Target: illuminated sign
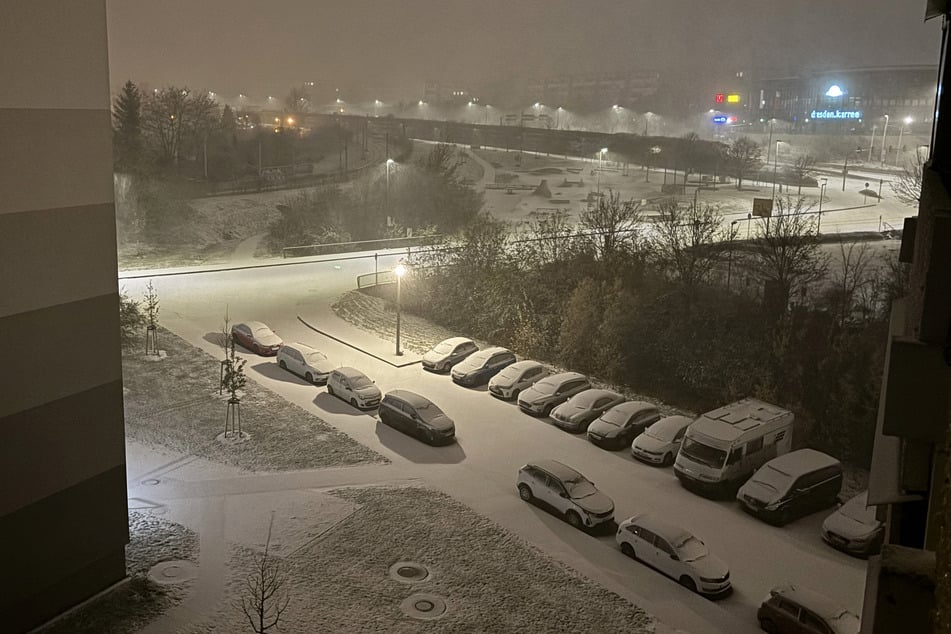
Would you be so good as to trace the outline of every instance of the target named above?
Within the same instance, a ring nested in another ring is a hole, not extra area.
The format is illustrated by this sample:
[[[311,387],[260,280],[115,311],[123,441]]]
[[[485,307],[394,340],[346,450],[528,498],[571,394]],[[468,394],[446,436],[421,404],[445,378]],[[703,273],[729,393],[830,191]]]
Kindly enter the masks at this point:
[[[718,93],[716,94],[715,95],[715,103],[720,104],[724,103],[725,95],[722,93]]]
[[[738,94],[727,94],[726,99],[727,103],[735,104],[740,102],[740,95]]]
[[[831,85],[825,93],[826,96],[831,97],[840,97],[844,94],[841,88],[837,85]]]
[[[724,124],[728,122],[728,117],[725,115],[717,115],[712,118],[713,123],[719,125]]]
[[[813,110],[810,115],[812,119],[830,119],[841,120],[845,119],[850,120],[857,120],[862,118],[862,111],[821,110]]]

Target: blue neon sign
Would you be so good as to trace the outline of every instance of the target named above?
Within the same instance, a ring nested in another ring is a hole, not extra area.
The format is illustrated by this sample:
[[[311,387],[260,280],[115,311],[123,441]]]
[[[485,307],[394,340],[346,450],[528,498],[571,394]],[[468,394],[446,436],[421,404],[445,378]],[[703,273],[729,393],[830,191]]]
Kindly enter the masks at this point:
[[[829,110],[813,110],[811,113],[811,119],[823,119],[846,120],[857,120],[862,118],[862,111],[851,111]]]
[[[728,122],[729,117],[725,115],[717,115],[712,118],[713,123],[719,125],[724,124]]]

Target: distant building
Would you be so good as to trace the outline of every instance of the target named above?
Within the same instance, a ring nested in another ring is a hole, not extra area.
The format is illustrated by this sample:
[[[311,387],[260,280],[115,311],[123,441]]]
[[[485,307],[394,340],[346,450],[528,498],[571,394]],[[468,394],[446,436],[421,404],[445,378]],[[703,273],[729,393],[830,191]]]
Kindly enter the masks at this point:
[[[437,106],[460,105],[464,105],[471,101],[478,102],[478,97],[473,96],[473,91],[468,87],[457,83],[449,82],[427,81],[424,86],[423,101],[428,104]]]
[[[870,131],[876,125],[880,130],[884,124],[884,115],[889,115],[889,125],[899,126],[908,116],[916,123],[930,126],[934,112],[934,100],[938,70],[936,66],[922,65],[843,69],[801,73],[784,76],[761,76],[751,80],[746,88],[749,92],[742,96],[749,106],[744,111],[751,120],[775,118],[790,123],[793,130],[810,133],[858,131]]]
[[[576,112],[589,112],[603,110],[615,105],[631,107],[646,97],[650,97],[657,92],[660,76],[654,72],[639,71],[624,74],[604,75],[587,74],[540,78],[529,80],[525,86],[524,102],[541,103],[553,108],[561,107]]]

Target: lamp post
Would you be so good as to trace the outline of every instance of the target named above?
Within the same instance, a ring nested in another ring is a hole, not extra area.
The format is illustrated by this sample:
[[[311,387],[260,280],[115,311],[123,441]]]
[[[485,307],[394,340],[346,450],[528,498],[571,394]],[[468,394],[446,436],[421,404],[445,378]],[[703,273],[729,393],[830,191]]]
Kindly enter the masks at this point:
[[[732,273],[732,257],[733,249],[732,244],[737,230],[736,226],[741,220],[732,220],[729,231],[729,241],[728,268],[727,291],[731,290],[730,289]]]
[[[889,121],[889,114],[884,115],[885,120],[885,124],[883,128],[883,134],[881,148],[880,159],[880,163],[883,168],[885,164],[886,143],[886,139],[887,129]]]
[[[874,124],[870,141],[868,156],[869,163],[871,160],[872,153],[875,135],[877,131],[877,124]]]
[[[394,160],[388,157],[385,162],[386,174],[385,199],[385,208],[388,213],[388,196],[390,177],[390,170],[391,166],[395,164]]]
[[[603,162],[603,158],[609,149],[605,147],[600,149],[598,153],[599,165],[598,169],[597,188],[597,192],[600,198],[600,192],[601,174]]]
[[[773,127],[775,118],[771,118],[769,122],[769,133],[767,146],[767,150],[766,165],[768,165],[770,158],[770,153],[772,149],[772,141]]]
[[[396,301],[397,305],[396,322],[396,355],[401,357],[403,353],[400,348],[401,307],[401,280],[406,272],[406,267],[402,264],[398,264],[394,270],[397,280],[397,296]]]
[[[828,179],[826,178],[821,179],[822,183],[820,189],[820,194],[818,212],[817,231],[817,235],[820,235],[821,219],[822,207],[825,188],[826,188]]]
[[[898,142],[898,146],[896,152],[896,156],[895,165],[898,166],[901,152],[902,144],[902,139],[904,127],[911,124],[913,120],[911,116],[906,116],[903,120],[903,124],[900,128],[900,130]]]
[[[650,119],[654,113],[650,112],[646,112],[645,115],[645,120],[644,137],[648,136],[648,132]]]
[[[784,142],[781,140],[776,140],[776,149],[774,157],[774,170],[773,174],[772,199],[775,200],[775,195],[777,175],[778,156],[778,152],[779,144]]]

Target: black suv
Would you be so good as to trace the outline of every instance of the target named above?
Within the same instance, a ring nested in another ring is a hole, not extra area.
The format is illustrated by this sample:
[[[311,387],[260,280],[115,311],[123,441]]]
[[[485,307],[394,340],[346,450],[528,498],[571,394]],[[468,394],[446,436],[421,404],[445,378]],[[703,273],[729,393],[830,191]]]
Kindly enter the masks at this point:
[[[455,439],[455,429],[453,421],[434,404],[423,396],[407,390],[392,390],[384,396],[379,407],[380,420],[385,424],[431,445],[451,444]]]

